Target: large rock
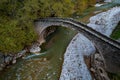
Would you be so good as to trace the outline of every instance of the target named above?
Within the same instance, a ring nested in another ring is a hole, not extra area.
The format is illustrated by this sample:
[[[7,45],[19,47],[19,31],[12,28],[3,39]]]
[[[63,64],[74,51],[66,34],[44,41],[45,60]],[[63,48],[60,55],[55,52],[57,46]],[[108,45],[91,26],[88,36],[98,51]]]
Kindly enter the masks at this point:
[[[22,50],[22,51],[16,54],[12,54],[6,55],[2,53],[0,53],[0,71],[1,71],[7,66],[10,64],[11,64],[12,61],[12,64],[16,63],[16,59],[22,57],[26,52],[26,50]]]
[[[39,46],[41,45],[39,43],[35,43],[31,46],[30,51],[32,53],[37,53],[41,51],[41,48]]]
[[[103,34],[107,36],[110,36],[112,32],[115,28],[119,22],[120,20],[120,7],[116,7],[112,8],[113,9],[106,11],[108,12],[103,12],[96,15],[90,18],[90,23],[87,25],[89,26]]]
[[[99,7],[103,5],[104,4],[100,4],[98,3],[94,5],[96,6],[94,7]]]

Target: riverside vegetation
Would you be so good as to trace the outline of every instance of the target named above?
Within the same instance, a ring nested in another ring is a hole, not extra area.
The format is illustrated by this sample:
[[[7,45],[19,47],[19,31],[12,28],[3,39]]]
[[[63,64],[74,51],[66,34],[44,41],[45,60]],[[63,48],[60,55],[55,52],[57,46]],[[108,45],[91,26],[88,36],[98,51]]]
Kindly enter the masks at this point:
[[[37,35],[34,30],[34,25],[33,21],[38,18],[51,17],[69,17],[73,14],[77,14],[78,15],[82,13],[83,10],[94,4],[95,4],[95,0],[60,0],[1,0],[0,3],[0,46],[0,52],[7,54],[16,53],[23,49],[27,46],[29,46],[33,43],[32,42],[36,41],[37,37]]]
[[[51,17],[69,17],[78,15],[86,15],[79,20],[82,20],[85,16],[85,20],[84,21],[88,20],[88,17],[86,20],[86,17],[90,16],[88,12],[92,11],[93,7],[88,9],[87,8],[92,6],[97,2],[94,0],[52,0],[1,0],[0,3],[0,52],[1,52],[5,53],[3,54],[16,53],[28,46],[32,44],[32,42],[36,41],[37,37],[38,37],[34,30],[34,25],[33,21],[38,18]],[[31,61],[27,60],[19,61],[14,65],[7,69],[1,73],[1,79],[3,79],[8,78],[5,76],[8,76],[11,80],[15,79],[14,75],[15,76],[17,72],[17,70],[19,74],[21,74],[23,75],[19,77],[19,75],[17,77],[20,78],[21,77],[25,78],[29,75],[27,75],[28,73],[34,76],[35,75],[31,74],[33,70],[35,71],[39,71],[36,69],[40,68],[41,64],[42,64],[43,67],[48,66],[52,66],[53,68],[53,69],[48,72],[46,71],[45,73],[44,69],[46,68],[44,68],[42,73],[36,72],[41,76],[43,73],[42,78],[47,77],[43,74],[54,72],[56,69],[57,71],[57,73],[51,78],[54,79],[58,79],[61,70],[60,68],[60,64],[62,64],[63,58],[60,62],[60,60],[58,60],[58,55],[63,56],[63,53],[56,53],[57,51],[57,49],[62,52],[62,51],[64,52],[66,48],[61,46],[68,44],[66,44],[62,43],[62,39],[57,42],[53,44],[55,44],[54,49],[47,51],[46,48],[47,44],[45,45],[44,43],[45,48],[43,47],[47,52],[46,56],[47,55],[49,59],[45,62],[42,63],[42,60],[40,64],[36,63],[37,60],[37,63],[40,59],[33,58]],[[71,29],[67,31],[61,28],[59,28],[60,32],[61,32],[60,34],[64,32],[67,35],[64,35],[65,39],[63,40],[63,42],[67,43],[64,40],[73,37],[73,35],[70,36],[67,32],[72,33]],[[119,73],[116,78],[116,74],[112,74],[109,76],[113,77],[112,80],[120,80]],[[55,32],[55,36],[57,36],[56,41],[59,39],[57,38],[61,39],[60,36],[56,35],[56,33]],[[20,67],[22,66],[24,72],[20,71]],[[28,66],[30,62],[32,63],[29,68],[29,66]],[[87,13],[82,13],[85,11],[87,11]],[[43,55],[39,58],[43,57],[45,56]],[[115,33],[116,31],[113,32],[117,35],[119,35]],[[50,61],[50,63],[46,63],[49,61]],[[116,28],[117,32],[119,33],[117,29]],[[103,6],[101,7],[105,7],[107,6]],[[54,69],[54,66],[55,67],[57,68]],[[118,37],[116,38],[115,36],[116,40]],[[68,43],[70,41],[69,39]],[[58,67],[56,67],[57,64]],[[26,77],[22,77],[25,76],[27,76]],[[39,77],[37,77],[35,78],[39,78]],[[61,43],[59,42],[60,41],[61,41]],[[59,44],[61,45],[60,47]],[[60,49],[63,48],[65,49]],[[33,59],[33,63],[32,61]],[[22,61],[22,65],[21,63]],[[31,73],[30,71],[31,69]]]

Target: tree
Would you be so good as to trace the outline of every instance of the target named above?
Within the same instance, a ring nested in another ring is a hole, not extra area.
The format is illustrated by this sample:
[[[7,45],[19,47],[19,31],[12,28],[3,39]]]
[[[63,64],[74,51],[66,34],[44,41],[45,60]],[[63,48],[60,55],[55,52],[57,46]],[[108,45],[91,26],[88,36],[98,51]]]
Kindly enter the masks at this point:
[[[93,6],[96,2],[96,0],[75,0],[74,4],[75,8],[75,13],[78,15],[82,14],[84,10],[91,6]]]
[[[26,46],[28,46],[37,39],[37,36],[34,30],[34,25],[33,21],[38,18],[49,17],[53,17],[57,16],[62,17],[67,17],[69,16],[73,13],[73,9],[74,7],[71,1],[69,0],[36,0],[1,0],[0,3],[0,34],[1,32],[0,39],[0,51],[7,54],[8,53],[16,53],[23,49]]]
[[[24,4],[23,5],[23,1],[17,0],[2,0],[0,3],[0,15],[1,13],[0,20],[0,34],[1,32],[0,39],[0,51],[6,54],[9,53],[16,53],[23,49],[24,47],[29,45],[34,41],[36,40],[36,35],[33,28],[33,24],[31,23],[33,23],[29,16],[24,17],[24,12],[20,9],[22,9]],[[21,5],[23,6],[20,6]]]

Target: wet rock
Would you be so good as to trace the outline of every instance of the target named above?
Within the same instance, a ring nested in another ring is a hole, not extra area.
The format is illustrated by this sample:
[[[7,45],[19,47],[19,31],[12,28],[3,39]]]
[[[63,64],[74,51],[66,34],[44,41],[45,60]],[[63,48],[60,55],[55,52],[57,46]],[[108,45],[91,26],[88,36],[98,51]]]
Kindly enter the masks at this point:
[[[94,5],[96,6],[94,7],[99,7],[103,5],[104,4],[100,4],[98,3]]]
[[[5,66],[6,68],[6,64],[8,66],[12,61],[12,64],[15,64],[16,63],[16,59],[22,57],[26,52],[26,50],[24,50],[22,51],[17,54],[13,54],[5,55],[1,53],[0,54],[0,71],[4,69]]]
[[[4,64],[0,64],[1,67],[5,67],[5,64],[3,63]]]
[[[37,53],[41,51],[41,48],[40,48],[38,43],[36,43],[32,45],[30,49],[30,52],[33,53]]]
[[[12,59],[12,57],[11,56],[7,56],[6,58],[5,56],[5,63],[8,64],[9,64]]]
[[[4,70],[2,69],[7,65],[3,63],[1,64],[0,65],[0,71]]]
[[[24,50],[20,52],[15,56],[18,58],[23,56],[27,51],[28,50]]]
[[[16,63],[16,59],[13,59],[12,63],[15,64]]]

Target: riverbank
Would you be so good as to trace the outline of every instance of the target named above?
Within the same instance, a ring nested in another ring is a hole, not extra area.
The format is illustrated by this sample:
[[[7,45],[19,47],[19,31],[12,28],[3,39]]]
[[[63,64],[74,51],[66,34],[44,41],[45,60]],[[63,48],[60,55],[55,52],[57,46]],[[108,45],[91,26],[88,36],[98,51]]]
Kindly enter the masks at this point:
[[[11,66],[0,74],[0,79],[3,80],[7,79],[12,80],[20,79],[23,80],[31,80],[29,79],[38,80],[40,79],[45,80],[58,80],[60,75],[63,61],[63,56],[66,49],[66,48],[73,37],[76,33],[76,32],[70,29],[66,28],[59,27],[57,31],[53,34],[50,35],[50,36],[45,39],[48,41],[41,46],[42,48],[42,53],[37,54],[39,55],[31,54],[27,56],[23,58],[25,59],[19,59],[17,63]]]
[[[59,28],[57,32],[53,34],[46,38],[46,43],[41,46],[41,53],[35,54],[31,54],[18,61],[17,63],[11,66],[9,66],[9,68],[2,72],[0,78],[4,80],[5,79],[14,80],[18,79],[27,80],[33,79],[35,80],[39,79],[48,80],[58,80],[60,77],[60,80],[81,79],[86,80],[90,80],[92,79],[88,69],[87,68],[87,67],[84,60],[84,55],[87,56],[87,57],[95,52],[95,48],[93,44],[87,38],[80,34],[77,34],[74,38],[74,35],[77,33],[70,29],[64,28]],[[103,21],[107,21],[111,22],[106,18],[111,16],[106,16],[109,14],[104,12],[104,14],[101,13],[101,15],[97,16],[93,19],[90,20],[90,24],[93,24],[91,26],[99,31],[106,31],[101,33],[103,33],[103,34],[108,30],[113,30],[114,27],[115,29],[115,25],[111,25],[112,29],[109,29],[109,23]],[[112,19],[114,20],[112,21],[117,20],[118,23],[119,19],[115,19],[118,17],[116,17]],[[107,26],[100,27],[102,26],[100,25],[106,25],[107,23]],[[117,12],[116,10],[120,10],[119,9],[115,9],[115,11]],[[110,12],[110,13],[114,12],[114,10]],[[117,24],[116,21],[115,22],[115,24]],[[108,37],[110,34],[109,32]],[[95,26],[93,26],[93,25],[97,25]],[[66,48],[67,46],[67,50]],[[62,65],[63,63],[63,67]],[[105,16],[107,17],[104,17]]]
[[[65,53],[64,56],[64,60],[62,68],[61,77],[60,75],[60,80],[80,80],[78,79],[83,80],[92,80],[90,73],[84,61],[84,56],[90,56],[90,55],[95,53],[95,48],[93,44],[84,36],[82,34],[78,33],[71,41],[67,48]]]

